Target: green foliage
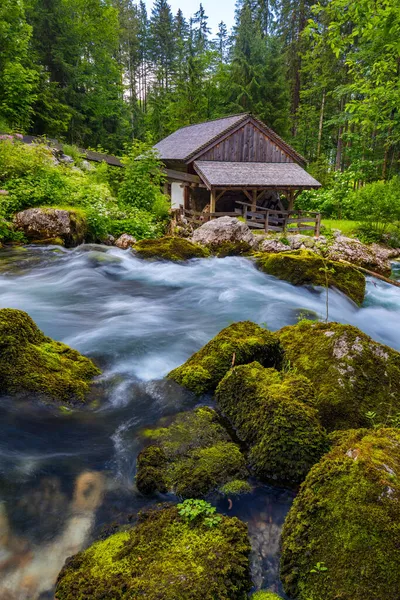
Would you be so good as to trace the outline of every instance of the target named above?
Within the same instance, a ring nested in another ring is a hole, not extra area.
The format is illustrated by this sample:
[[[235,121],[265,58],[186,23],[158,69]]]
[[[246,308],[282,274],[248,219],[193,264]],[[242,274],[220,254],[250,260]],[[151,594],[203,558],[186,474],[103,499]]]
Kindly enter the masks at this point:
[[[177,415],[171,424],[144,432],[146,436],[154,442],[138,455],[136,483],[139,491],[146,494],[158,491],[162,492],[171,491],[182,498],[195,498],[204,496],[240,478],[243,487],[247,474],[244,458],[238,446],[233,443],[229,435],[222,426],[215,411],[207,407],[201,407],[192,411]]]
[[[168,203],[167,199],[160,190],[166,178],[162,171],[162,164],[157,155],[156,151],[152,149],[149,145],[136,140],[122,161],[125,165],[124,178],[119,190],[118,198],[120,202],[126,205],[151,212],[156,212],[158,216],[165,216],[168,211]]]
[[[377,422],[386,422],[387,415],[397,413],[400,409],[400,354],[394,350],[374,341],[355,327],[336,323],[318,323],[307,321],[302,321],[296,325],[283,328],[277,334],[285,350],[285,356],[297,370],[299,374],[306,376],[314,385],[316,392],[316,403],[322,423],[329,431],[369,426],[370,422],[365,415],[370,411],[377,413]]]
[[[218,384],[227,372],[235,365],[248,363],[256,360],[265,366],[280,368],[283,358],[283,351],[274,334],[263,328],[249,321],[245,321],[233,324],[223,330],[182,365],[169,373],[168,377],[199,395],[215,389]]]
[[[143,596],[148,600],[187,600],[189,592],[191,600],[245,600],[251,587],[249,564],[250,547],[246,525],[236,518],[218,517],[213,513],[209,516],[204,515],[212,510],[206,503],[202,506],[203,517],[190,520],[180,515],[178,506],[158,507],[140,514],[137,524],[133,527],[119,532],[104,540],[95,543],[86,550],[72,557],[59,575],[56,590],[57,600],[64,600],[112,598],[118,600]],[[207,526],[206,519],[211,519],[212,527]]]
[[[348,296],[359,305],[363,303],[365,292],[365,276],[353,267],[325,259],[312,251],[299,251],[287,252],[276,254],[258,254],[257,262],[260,269],[269,274],[288,281],[294,285],[314,285],[337,288]]]
[[[311,383],[303,376],[292,373],[282,374],[273,369],[266,369],[256,362],[236,367],[227,374],[217,387],[216,394],[217,405],[231,423],[240,439],[244,441],[249,449],[249,461],[257,476],[267,480],[296,484],[302,481],[309,470],[328,448],[327,435],[319,423],[317,411],[314,406],[314,393]]]
[[[177,505],[179,515],[186,521],[190,523],[196,521],[202,521],[205,526],[210,528],[218,526],[222,521],[222,517],[215,514],[217,509],[204,500],[188,499],[181,504]]]
[[[282,600],[282,598],[273,592],[263,591],[262,590],[255,593],[251,596],[251,600]]]
[[[69,404],[80,403],[84,402],[90,389],[90,383],[95,375],[101,374],[99,370],[92,361],[62,343],[51,340],[42,333],[26,312],[12,309],[0,309],[0,392],[11,394],[33,394],[46,401],[56,401]]]
[[[400,516],[400,488],[398,475],[400,464],[400,432],[396,429],[379,429],[371,431],[359,430],[344,432],[334,447],[309,473],[298,494],[286,519],[282,535],[281,577],[286,593],[291,597],[303,600],[314,598],[357,600],[374,600],[382,598],[396,598],[400,584],[399,566],[400,554],[398,543]]]
[[[14,213],[32,207],[54,206],[63,207],[66,203],[70,207],[79,209],[85,215],[90,241],[102,241],[109,234],[117,237],[123,233],[129,233],[137,239],[159,237],[164,231],[166,223],[166,202],[163,195],[153,194],[153,200],[149,204],[151,211],[137,208],[116,199],[115,193],[123,183],[124,170],[114,168],[113,172],[103,163],[86,171],[78,170],[75,165],[56,165],[50,149],[46,144],[27,145],[19,142],[14,136],[10,139],[0,140],[0,184],[9,194],[0,196],[0,214],[4,215],[4,219],[10,221]],[[16,237],[10,234],[10,227],[3,225],[0,234],[0,239],[7,241]],[[81,164],[81,155],[76,148],[63,147]]]
[[[346,212],[350,217],[361,221],[364,232],[369,230],[372,235],[382,236],[382,234],[386,233],[392,224],[400,222],[400,177],[393,177],[389,182],[379,181],[369,183],[354,192],[347,197],[346,202],[347,207]]]

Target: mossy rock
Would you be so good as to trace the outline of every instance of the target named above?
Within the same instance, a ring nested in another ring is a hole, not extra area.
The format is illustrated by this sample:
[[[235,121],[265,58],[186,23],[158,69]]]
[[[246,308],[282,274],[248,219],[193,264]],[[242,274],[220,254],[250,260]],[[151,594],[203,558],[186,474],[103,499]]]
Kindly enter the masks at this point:
[[[251,244],[245,241],[226,241],[216,244],[211,244],[207,246],[211,253],[217,257],[222,258],[232,256],[245,256],[251,254],[253,250],[253,248]]]
[[[137,474],[136,481],[139,491],[145,494],[171,491],[183,498],[199,498],[219,489],[223,493],[241,493],[250,491],[246,480],[248,475],[244,458],[237,444],[233,443],[229,435],[220,423],[216,412],[208,407],[200,407],[195,410],[179,414],[169,426],[146,431],[146,438],[156,441],[140,453],[137,460]]]
[[[283,328],[277,334],[284,348],[287,361],[301,374],[309,378],[314,385],[317,395],[317,405],[322,423],[328,430],[358,428],[371,425],[365,414],[371,411],[376,413],[375,423],[386,423],[389,416],[400,412],[400,353],[375,341],[355,327],[337,323],[319,323],[303,321],[296,325]]]
[[[381,429],[368,432],[353,432],[311,469],[289,513],[284,526],[282,537],[281,579],[288,595],[299,600],[398,600],[400,587],[400,429]]]
[[[91,360],[64,344],[53,340],[42,333],[28,314],[20,310],[8,309],[0,309],[0,394],[25,394],[30,393],[44,400],[51,400],[69,404],[84,402],[89,391],[91,379],[101,373]]]
[[[265,369],[258,362],[236,367],[228,373],[218,386],[216,392],[217,405],[235,428],[237,434],[249,447],[249,461],[257,476],[269,480],[276,480],[282,483],[298,484],[303,480],[309,470],[329,448],[329,444],[327,434],[320,424],[317,411],[314,407],[315,401],[313,387],[307,379],[300,375],[290,373],[284,374],[272,369]]]
[[[361,305],[364,299],[366,283],[365,276],[356,269],[348,265],[325,259],[312,251],[302,250],[275,254],[258,254],[257,264],[261,270],[280,279],[288,281],[294,285],[308,285],[325,286],[327,277],[329,287],[337,288],[345,294],[357,304]],[[325,267],[329,270],[326,274],[323,270]]]
[[[258,591],[251,596],[251,600],[282,600],[281,596],[277,595],[276,593],[265,591]]]
[[[139,516],[138,523],[132,528],[119,532],[104,540],[95,543],[86,550],[69,559],[58,577],[55,595],[56,600],[136,600],[141,597],[150,600],[246,600],[251,585],[250,580],[249,558],[250,548],[246,525],[237,519],[222,516],[216,526],[208,527],[201,518],[190,524],[180,517],[177,507],[153,509]]]
[[[167,236],[159,239],[145,239],[134,244],[133,248],[139,257],[149,259],[159,259],[173,261],[183,261],[195,258],[202,258],[210,256],[208,250],[183,238],[171,236]]]
[[[224,329],[216,336],[182,365],[169,373],[167,377],[199,395],[214,390],[219,382],[232,366],[257,361],[267,367],[273,367],[280,368],[283,360],[283,350],[275,334],[249,321],[244,321],[233,324]]]

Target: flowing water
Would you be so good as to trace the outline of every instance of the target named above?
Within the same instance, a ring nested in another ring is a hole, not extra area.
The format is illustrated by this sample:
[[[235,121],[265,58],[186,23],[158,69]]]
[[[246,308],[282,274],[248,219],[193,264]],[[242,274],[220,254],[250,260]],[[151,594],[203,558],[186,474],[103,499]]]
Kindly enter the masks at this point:
[[[221,259],[200,259],[181,264],[141,261],[130,252],[101,246],[87,245],[73,250],[34,247],[0,251],[0,306],[26,310],[46,334],[64,342],[95,359],[104,371],[97,385],[98,409],[65,413],[28,401],[16,402],[6,397],[0,398],[0,600],[52,600],[55,579],[66,558],[91,542],[106,522],[122,521],[153,501],[141,496],[134,487],[135,462],[140,446],[139,430],[153,425],[163,416],[194,407],[198,401],[194,396],[163,378],[168,371],[180,364],[224,327],[235,321],[249,319],[274,330],[297,321],[303,315],[325,316],[325,290],[295,287],[259,272],[251,260],[236,257]],[[253,494],[234,501],[230,511],[226,500],[218,500],[219,509],[248,521],[253,548],[253,576],[256,586],[280,591],[278,572],[279,536],[283,521],[293,499],[291,491],[258,485]],[[339,292],[329,291],[329,319],[355,325],[377,340],[400,350],[400,289],[369,278],[364,306],[360,309]]]

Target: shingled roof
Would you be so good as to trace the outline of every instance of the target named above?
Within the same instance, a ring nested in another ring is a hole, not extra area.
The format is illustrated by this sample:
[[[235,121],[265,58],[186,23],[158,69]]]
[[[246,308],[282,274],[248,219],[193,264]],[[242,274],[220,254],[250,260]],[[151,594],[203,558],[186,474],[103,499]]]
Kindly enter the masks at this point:
[[[247,119],[249,115],[244,113],[184,127],[179,129],[155,145],[155,149],[160,153],[161,160],[180,160],[185,161],[198,152],[202,147],[207,145],[239,124]]]
[[[280,188],[318,188],[322,185],[316,180],[300,166],[295,163],[272,163],[201,161],[196,161],[193,166],[201,178],[209,188],[214,187],[234,187],[243,188],[247,187]]]

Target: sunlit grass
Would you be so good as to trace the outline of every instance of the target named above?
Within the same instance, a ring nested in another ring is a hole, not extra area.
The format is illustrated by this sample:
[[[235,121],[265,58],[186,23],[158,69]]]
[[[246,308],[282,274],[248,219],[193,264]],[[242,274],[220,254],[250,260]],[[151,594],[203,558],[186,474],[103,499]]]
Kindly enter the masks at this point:
[[[356,235],[356,231],[360,224],[358,221],[348,220],[342,220],[328,219],[322,218],[322,226],[328,229],[328,230],[332,230],[336,229],[341,231],[344,235],[351,236]]]

